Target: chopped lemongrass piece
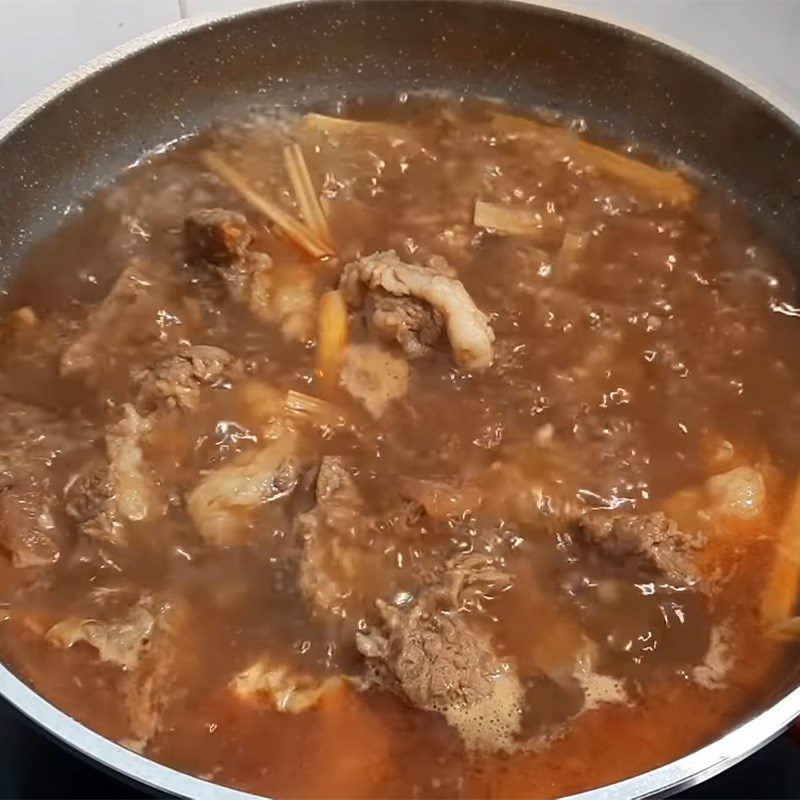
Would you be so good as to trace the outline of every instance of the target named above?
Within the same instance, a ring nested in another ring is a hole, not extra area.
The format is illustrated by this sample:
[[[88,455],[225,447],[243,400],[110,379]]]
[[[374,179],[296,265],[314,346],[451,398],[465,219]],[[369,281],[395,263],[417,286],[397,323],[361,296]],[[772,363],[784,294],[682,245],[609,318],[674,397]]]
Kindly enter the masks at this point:
[[[202,155],[203,162],[254,208],[265,216],[299,247],[313,257],[318,258],[333,254],[332,248],[319,240],[311,230],[282,209],[275,203],[253,190],[242,175],[217,154],[205,151]]]
[[[574,264],[583,252],[588,244],[590,234],[587,232],[569,232],[568,230],[565,234],[560,248],[556,256],[556,262],[560,265],[567,265]]]
[[[305,223],[323,243],[332,248],[332,235],[326,217],[314,188],[310,173],[302,151],[299,145],[295,143],[284,147],[284,161],[296,199]]]
[[[795,616],[773,624],[767,628],[767,634],[773,638],[783,640],[791,640],[800,638],[800,617]]]
[[[555,268],[554,282],[563,285],[569,283],[579,271],[582,255],[589,243],[590,233],[586,231],[582,232],[567,231],[564,235],[561,245],[553,260]]]
[[[541,215],[527,208],[521,207],[514,207],[496,203],[491,203],[478,200],[475,204],[473,222],[475,226],[491,229],[501,234],[516,235],[534,235],[540,233],[544,230],[543,220]]]
[[[574,133],[564,128],[495,111],[492,115],[493,124],[497,129],[520,138],[544,141],[561,145],[567,154],[583,167],[594,168],[622,181],[629,183],[661,200],[676,204],[687,204],[694,200],[696,193],[694,188],[677,172],[656,167],[578,138]]]
[[[331,387],[336,385],[343,360],[348,338],[348,322],[346,301],[341,291],[337,290],[331,290],[322,295],[319,302],[319,322],[317,342],[316,367],[317,373],[321,380]]]
[[[379,134],[388,134],[395,133],[399,130],[398,126],[383,122],[353,120],[339,117],[335,117],[314,113],[308,113],[305,117],[306,124],[310,129],[336,134],[352,134],[356,133]]]
[[[777,544],[771,573],[767,581],[762,601],[762,618],[768,629],[773,629],[795,616],[800,588],[800,477],[796,483],[787,513],[778,532]]]
[[[285,404],[285,408],[289,413],[299,417],[312,418],[322,421],[333,421],[338,415],[334,406],[327,401],[304,393],[293,390],[289,390],[286,397]]]
[[[319,197],[319,203],[323,213],[326,219],[330,216],[331,210],[331,205],[330,200],[328,197],[321,193]]]
[[[576,140],[575,145],[577,155],[587,166],[594,167],[618,179],[629,183],[650,194],[675,204],[687,204],[693,201],[696,191],[679,173],[654,167],[632,158],[582,140]]]
[[[490,114],[493,127],[498,130],[511,136],[524,139],[541,138],[547,137],[550,132],[559,130],[554,126],[545,124],[534,120],[493,110]]]

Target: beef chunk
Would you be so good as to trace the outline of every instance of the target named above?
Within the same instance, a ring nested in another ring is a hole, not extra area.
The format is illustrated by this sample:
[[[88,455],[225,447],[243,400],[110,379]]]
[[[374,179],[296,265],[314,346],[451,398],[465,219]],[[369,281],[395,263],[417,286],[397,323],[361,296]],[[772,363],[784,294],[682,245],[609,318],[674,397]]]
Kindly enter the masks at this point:
[[[123,269],[104,299],[94,308],[81,332],[62,352],[60,366],[62,375],[69,376],[83,375],[84,379],[98,381],[98,374],[107,368],[122,364],[129,365],[141,350],[144,342],[160,348],[185,338],[192,333],[198,320],[196,306],[187,302],[183,287],[176,275],[161,266],[136,262]],[[166,313],[171,321],[169,327],[162,324]]]
[[[489,750],[513,749],[520,727],[523,687],[513,667],[499,658],[487,636],[478,632],[470,621],[472,613],[481,609],[481,601],[493,593],[502,591],[510,585],[510,577],[490,556],[480,553],[460,553],[435,572],[413,600],[392,605],[379,600],[377,605],[382,621],[370,631],[356,633],[356,647],[366,660],[374,682],[399,694],[416,707],[439,712],[458,730],[467,745]]]
[[[106,342],[106,336],[115,331],[113,336],[117,336],[116,329],[121,315],[127,310],[136,306],[149,285],[144,269],[139,264],[133,264],[123,270],[104,299],[89,317],[85,330],[64,351],[61,358],[61,372],[65,375],[72,375],[90,370],[95,364]]]
[[[317,298],[314,273],[304,264],[283,264],[276,267],[265,253],[254,253],[248,255],[239,268],[227,277],[234,298],[246,304],[257,318],[263,322],[277,325],[288,340],[309,341],[315,331]]]
[[[65,543],[63,533],[53,518],[50,509],[53,499],[33,478],[28,478],[0,491],[0,543],[10,554],[14,566],[24,568],[49,565],[58,560]]]
[[[291,493],[298,482],[299,470],[294,456],[297,440],[295,433],[287,430],[258,450],[243,453],[229,463],[206,475],[187,497],[187,511],[198,531],[205,540],[212,544],[227,545],[239,543],[260,508]]]
[[[120,700],[128,716],[131,736],[120,743],[140,753],[160,728],[163,710],[171,700],[171,690],[179,677],[178,656],[185,654],[188,644],[193,641],[189,627],[190,618],[185,604],[171,601],[156,603],[149,597],[143,597],[134,602],[120,602],[116,593],[97,593],[97,608],[92,610],[91,616],[69,616],[50,628],[44,637],[54,647],[67,649],[82,643],[95,650],[100,660],[120,668]]]
[[[675,523],[661,512],[642,515],[630,514],[610,514],[602,512],[593,512],[583,516],[579,523],[579,530],[586,541],[599,547],[609,558],[656,570],[669,579],[681,583],[694,583],[699,579],[690,553],[704,545],[703,537],[682,532]]]
[[[108,463],[104,460],[89,461],[67,485],[65,491],[65,511],[77,524],[80,532],[94,539],[120,544],[124,539],[124,530],[117,518],[116,493]]]
[[[191,213],[184,221],[184,236],[187,258],[191,261],[199,261],[219,266],[229,265],[243,256],[253,238],[252,229],[243,215],[229,210],[216,208],[214,209],[202,209]]]
[[[380,631],[356,635],[357,647],[388,683],[392,685],[414,705],[420,708],[442,711],[452,706],[472,704],[490,695],[492,691],[491,676],[500,671],[499,662],[489,648],[465,623],[462,615],[433,608],[426,602],[417,602],[409,608],[392,606],[380,601],[378,606],[384,623]]]
[[[442,323],[446,329],[455,363],[469,369],[484,369],[492,364],[494,334],[487,316],[479,310],[461,282],[443,269],[402,263],[394,251],[376,253],[345,265],[340,281],[340,287],[351,306],[364,309],[368,324],[385,337],[390,331],[409,355],[417,355],[429,351],[436,330]],[[404,304],[395,303],[399,298]]]
[[[250,248],[254,234],[241,214],[221,209],[207,209],[193,213],[186,219],[184,227],[185,247],[189,260],[212,266],[225,283],[231,298],[247,307],[262,322],[278,325],[288,340],[308,341],[313,334],[315,322],[316,298],[314,273],[302,264],[287,264],[276,268],[268,254]]]
[[[325,504],[334,502],[353,507],[361,503],[360,495],[352,477],[345,467],[341,458],[337,456],[324,456],[321,461],[318,473],[315,492],[317,503]]]
[[[268,254],[255,251],[247,251],[244,256],[219,269],[220,276],[225,283],[231,298],[247,307],[257,319],[264,323],[277,325],[288,340],[307,341],[313,335],[316,319],[316,294],[314,273],[302,264],[284,264],[276,267]]]
[[[318,533],[320,528],[328,526],[342,533],[354,533],[356,527],[360,526],[365,517],[363,506],[363,500],[353,477],[344,465],[342,458],[338,456],[324,456],[321,460],[317,476],[315,492],[316,502],[315,507],[298,518],[298,522],[303,532]]]
[[[235,360],[228,352],[220,348],[206,345],[195,345],[181,347],[176,354],[164,360],[154,368],[141,373],[137,376],[141,382],[140,399],[145,405],[175,407],[185,410],[196,410],[200,402],[200,391],[203,386],[212,385],[235,372]]]
[[[348,617],[352,604],[354,583],[369,560],[369,553],[356,545],[352,535],[362,524],[363,501],[353,479],[338,456],[325,456],[321,461],[316,484],[316,505],[309,511],[298,516],[296,524],[298,536],[303,542],[300,564],[299,585],[311,608],[316,612],[344,619]]]
[[[78,531],[91,538],[119,545],[126,544],[125,520],[140,521],[157,517],[164,513],[165,507],[161,494],[144,460],[142,449],[142,439],[151,429],[151,421],[137,412],[129,403],[124,408],[124,416],[116,423],[109,426],[106,433],[106,456],[91,458],[65,485],[65,513],[77,523]]]
[[[61,488],[58,473],[52,468],[62,460],[75,458],[89,446],[97,431],[81,419],[58,419],[41,407],[0,398],[0,543],[10,554],[14,565],[20,567],[42,566],[57,561],[67,544],[67,533],[57,514],[53,514]]]
[[[132,405],[126,404],[124,408],[124,415],[119,422],[109,427],[106,434],[106,446],[111,478],[115,491],[117,507],[122,517],[131,521],[141,521],[159,516],[164,513],[164,504],[153,478],[145,462],[142,450],[142,440],[152,428],[152,421],[140,415]]]
[[[10,485],[23,476],[46,472],[57,459],[71,457],[90,446],[99,433],[95,426],[80,418],[59,418],[45,408],[0,397],[0,484]]]
[[[470,627],[465,612],[441,605],[442,597],[436,590],[422,593],[415,603],[397,606],[378,602],[383,624],[369,633],[356,633],[356,646],[372,669],[374,681],[399,694],[416,707],[441,713],[459,733],[467,746],[490,751],[511,750],[516,746],[521,726],[524,689],[514,669],[499,659],[488,640]]]
[[[325,693],[341,688],[344,682],[339,678],[322,678],[298,671],[265,655],[233,678],[228,685],[241,700],[248,702],[257,702],[265,700],[279,712],[294,714],[301,713],[315,707]]]
[[[317,480],[315,508],[298,517],[298,531],[303,540],[299,584],[313,610],[352,628],[357,650],[367,660],[369,682],[394,692],[416,707],[442,713],[468,745],[490,750],[513,749],[520,725],[523,688],[512,666],[502,661],[493,650],[492,643],[474,627],[473,614],[481,613],[483,600],[509,587],[510,577],[493,557],[478,553],[460,553],[440,567],[418,567],[412,575],[398,565],[393,549],[382,545],[380,537],[386,521],[382,513],[369,513],[354,480],[338,457],[323,458]],[[379,599],[386,596],[397,598],[394,605]]]
[[[120,743],[140,753],[161,728],[163,713],[174,699],[177,684],[181,682],[181,659],[191,647],[198,625],[197,619],[192,617],[187,606],[180,602],[165,602],[158,607],[148,604],[153,616],[153,623],[146,633],[145,628],[148,619],[143,615],[138,630],[143,636],[139,639],[137,667],[125,676],[122,685],[123,700],[128,715],[132,737]],[[130,631],[130,643],[137,646],[136,631]]]
[[[101,659],[127,669],[133,669],[138,665],[149,644],[155,623],[154,615],[144,605],[136,605],[125,616],[117,620],[101,621],[94,619],[80,619],[72,617],[62,620],[47,631],[46,637],[49,642],[57,647],[68,648],[79,642],[85,642],[95,648]]]
[[[369,613],[372,601],[386,572],[386,567],[380,554],[361,543],[324,532],[320,535],[306,531],[300,565],[299,586],[315,615],[337,619],[355,624]]]
[[[336,618],[346,624],[357,625],[359,620],[374,614],[374,600],[395,587],[398,578],[395,555],[378,543],[373,524],[375,520],[368,512],[354,480],[339,457],[327,456],[322,459],[316,483],[316,506],[298,517],[296,533],[303,543],[299,574],[299,586],[314,613],[324,618]]]

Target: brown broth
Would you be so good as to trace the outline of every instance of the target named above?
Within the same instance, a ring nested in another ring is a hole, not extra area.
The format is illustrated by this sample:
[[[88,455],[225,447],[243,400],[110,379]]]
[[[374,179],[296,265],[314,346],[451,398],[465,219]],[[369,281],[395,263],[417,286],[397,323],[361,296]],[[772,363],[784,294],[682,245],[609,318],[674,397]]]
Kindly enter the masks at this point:
[[[774,310],[792,300],[795,284],[787,269],[729,203],[705,190],[694,203],[671,205],[570,157],[561,145],[495,130],[491,106],[424,102],[412,107],[376,106],[369,113],[395,127],[331,135],[308,129],[302,119],[226,125],[133,167],[27,254],[20,277],[5,299],[6,311],[31,305],[40,320],[31,331],[7,327],[0,357],[0,404],[29,403],[52,411],[89,448],[47,460],[45,472],[57,498],[88,452],[102,452],[104,427],[119,419],[123,403],[136,401],[137,373],[172,352],[181,341],[217,345],[242,360],[247,376],[204,390],[198,410],[161,414],[144,443],[144,458],[167,502],[167,514],[151,522],[127,523],[128,546],[118,547],[84,538],[56,507],[56,522],[69,530],[69,543],[52,566],[21,570],[0,562],[1,641],[4,660],[45,697],[103,734],[122,741],[136,738],[120,701],[132,674],[102,660],[86,642],[57,650],[43,633],[66,616],[112,618],[142,596],[169,604],[176,647],[159,688],[160,723],[144,752],[156,760],[228,785],[279,797],[473,797],[554,796],[599,786],[666,763],[713,739],[760,704],[786,670],[784,648],[763,633],[758,608],[774,559],[775,537],[800,460],[800,369],[795,319]],[[243,211],[257,230],[256,246],[278,264],[311,272],[316,294],[334,287],[345,262],[393,247],[403,261],[426,265],[434,255],[445,257],[495,330],[495,364],[482,374],[457,369],[446,346],[411,363],[410,391],[376,422],[342,390],[327,392],[315,376],[315,342],[293,343],[231,298],[218,278],[186,262],[181,229],[187,213],[208,206]],[[471,751],[440,714],[414,707],[387,690],[344,688],[325,694],[314,709],[282,714],[265,701],[243,701],[228,688],[231,678],[263,654],[317,677],[364,673],[353,632],[374,622],[374,600],[417,590],[424,576],[457,551],[483,548],[500,557],[513,578],[512,587],[469,611],[472,622],[517,669],[526,686],[522,744],[513,754]],[[301,548],[292,518],[313,504],[311,483],[260,509],[240,545],[220,548],[202,540],[185,511],[185,497],[204,474],[263,443],[265,419],[247,402],[248,380],[326,397],[344,411],[344,425],[303,427],[299,448],[309,468],[325,454],[344,456],[377,524],[364,542],[372,553],[338,622],[312,614],[297,582]],[[707,536],[697,559],[703,588],[683,586],[621,566],[574,540],[562,518],[535,504],[543,495],[551,502],[643,512],[665,509],[687,531]],[[280,148],[292,138],[302,143],[314,180],[323,180],[338,257],[317,263],[298,251],[202,165],[199,155],[209,147],[225,155],[258,189],[293,211]],[[155,297],[102,343],[102,355],[89,375],[61,377],[58,359],[122,270],[136,260],[155,270]],[[480,508],[402,528],[399,482],[408,478],[474,482],[484,495]],[[703,485],[710,476],[743,464],[757,467],[766,487],[760,514],[746,521],[707,515]],[[476,199],[519,205],[542,216],[535,235],[504,236],[472,225]],[[590,639],[594,671],[625,690],[625,699],[590,706],[572,675]],[[713,638],[725,630],[725,669],[712,681],[698,677]],[[586,244],[573,264],[559,256],[564,233],[586,234]],[[0,427],[0,451],[19,444]],[[730,460],[717,461],[720,442],[731,443]]]

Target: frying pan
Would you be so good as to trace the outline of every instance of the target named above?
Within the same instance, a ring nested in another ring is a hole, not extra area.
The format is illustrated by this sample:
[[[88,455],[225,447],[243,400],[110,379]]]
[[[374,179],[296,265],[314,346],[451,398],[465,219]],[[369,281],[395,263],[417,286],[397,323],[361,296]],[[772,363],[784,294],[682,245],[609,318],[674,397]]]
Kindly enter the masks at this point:
[[[0,123],[0,287],[9,283],[28,244],[52,231],[81,196],[149,153],[209,125],[215,119],[278,106],[332,110],[344,97],[384,97],[391,92],[434,92],[502,98],[517,106],[546,108],[585,118],[594,132],[611,139],[636,139],[648,150],[674,155],[740,203],[777,248],[800,270],[800,131],[795,114],[779,110],[760,95],[699,59],[666,44],[613,25],[549,8],[494,0],[359,0],[324,0],[311,3],[288,3],[246,13],[174,25],[118,48],[69,76]],[[707,746],[650,772],[579,796],[586,798],[626,798],[665,795],[710,777],[768,742],[800,714],[800,669],[797,681],[774,687],[751,717]],[[83,756],[157,791],[201,800],[251,797],[166,768],[95,734],[44,700],[6,668],[0,666],[0,693],[39,726]]]

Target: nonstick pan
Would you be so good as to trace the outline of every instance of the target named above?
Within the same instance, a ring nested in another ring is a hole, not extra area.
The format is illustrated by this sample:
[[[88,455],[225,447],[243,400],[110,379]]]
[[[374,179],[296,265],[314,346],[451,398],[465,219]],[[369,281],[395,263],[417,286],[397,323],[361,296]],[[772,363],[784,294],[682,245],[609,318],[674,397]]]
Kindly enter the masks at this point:
[[[69,76],[0,123],[0,285],[13,279],[22,253],[31,242],[51,232],[76,200],[147,153],[194,133],[218,118],[276,106],[331,109],[339,99],[381,97],[393,92],[433,92],[501,98],[521,108],[540,107],[586,118],[592,129],[611,139],[637,139],[644,149],[675,156],[736,200],[796,269],[800,267],[800,130],[792,111],[778,109],[761,95],[694,56],[651,38],[596,20],[545,7],[494,0],[395,0],[365,1],[324,0],[320,2],[280,4],[246,13],[173,25],[111,52]],[[665,795],[705,779],[746,756],[781,732],[800,712],[800,673],[796,685],[776,686],[753,717],[698,751],[650,772],[581,796],[598,798],[626,798]],[[0,693],[41,728],[92,761],[164,794],[230,800],[247,796],[159,765],[95,734],[48,703],[8,670],[0,665]]]

